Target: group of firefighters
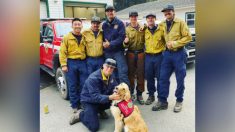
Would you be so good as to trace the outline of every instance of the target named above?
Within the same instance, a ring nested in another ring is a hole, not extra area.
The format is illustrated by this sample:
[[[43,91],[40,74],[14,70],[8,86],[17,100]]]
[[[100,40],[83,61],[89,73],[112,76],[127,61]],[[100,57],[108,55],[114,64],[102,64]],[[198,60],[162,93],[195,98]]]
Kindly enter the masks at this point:
[[[167,109],[168,105],[167,99],[169,94],[170,77],[174,71],[177,83],[177,88],[175,92],[176,99],[176,103],[174,108],[174,112],[180,112],[182,108],[183,96],[185,87],[184,83],[184,79],[186,75],[186,69],[187,55],[184,46],[192,40],[187,24],[182,20],[175,17],[174,5],[168,5],[162,9],[162,11],[166,19],[159,24],[155,23],[156,19],[156,15],[152,13],[147,14],[146,19],[148,25],[142,25],[137,22],[138,16],[138,11],[133,11],[129,12],[129,17],[130,23],[126,27],[122,21],[116,17],[114,7],[108,5],[105,9],[107,20],[103,22],[102,27],[100,27],[101,21],[99,17],[92,17],[90,29],[82,32],[82,21],[78,18],[72,19],[72,25],[73,31],[64,37],[62,42],[59,56],[62,69],[65,72],[68,86],[70,102],[75,115],[80,117],[73,116],[70,122],[71,125],[78,121],[78,119],[92,131],[97,131],[99,126],[98,119],[98,113],[102,118],[107,118],[107,114],[104,110],[108,108],[111,100],[119,99],[118,95],[113,94],[112,91],[117,84],[124,82],[129,86],[132,100],[137,100],[142,105],[151,105],[155,100],[155,92],[157,91],[158,102],[152,106],[152,111],[157,111]],[[145,78],[147,83],[148,98],[145,102],[142,95],[145,90]],[[157,84],[155,86],[155,77]],[[136,88],[136,94],[133,93]],[[128,51],[125,53],[125,48]]]

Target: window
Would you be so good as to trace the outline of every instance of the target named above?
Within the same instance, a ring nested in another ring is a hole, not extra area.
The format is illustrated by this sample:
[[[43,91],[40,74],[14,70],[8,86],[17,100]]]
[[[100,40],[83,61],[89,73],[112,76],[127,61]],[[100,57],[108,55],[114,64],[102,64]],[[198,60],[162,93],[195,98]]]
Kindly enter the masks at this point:
[[[43,42],[42,32],[40,30],[40,43],[44,43]]]
[[[186,12],[185,20],[189,28],[194,28],[195,26],[195,12]]]
[[[54,35],[51,25],[47,25],[47,28],[46,26],[44,34],[43,37],[44,35],[43,40],[45,42],[52,43]]]
[[[53,36],[54,35],[52,30],[51,27],[48,31],[47,36],[50,37],[48,36]]]
[[[72,27],[72,23],[70,22],[65,22],[61,23],[57,23],[55,24],[56,34],[58,37],[62,37],[67,34],[71,31],[73,30]]]
[[[44,35],[45,36],[53,36],[53,34],[54,36],[53,31],[50,25],[48,25],[45,30]]]
[[[40,29],[42,33],[43,36],[45,33],[46,25],[42,25],[40,28]]]

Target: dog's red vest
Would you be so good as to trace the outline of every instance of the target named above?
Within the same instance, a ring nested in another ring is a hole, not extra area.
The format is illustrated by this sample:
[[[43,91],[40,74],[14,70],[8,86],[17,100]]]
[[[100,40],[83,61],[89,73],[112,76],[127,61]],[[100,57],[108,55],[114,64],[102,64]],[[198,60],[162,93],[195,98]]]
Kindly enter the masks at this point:
[[[117,105],[121,111],[124,116],[124,117],[128,117],[134,110],[134,106],[132,102],[132,100],[129,100],[128,102],[124,100],[120,102],[117,104]]]

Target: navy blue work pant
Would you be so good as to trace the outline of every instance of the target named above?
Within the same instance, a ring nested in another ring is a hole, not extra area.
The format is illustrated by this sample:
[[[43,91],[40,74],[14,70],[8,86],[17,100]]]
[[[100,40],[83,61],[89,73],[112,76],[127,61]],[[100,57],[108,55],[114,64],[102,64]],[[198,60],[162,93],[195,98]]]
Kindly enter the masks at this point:
[[[126,83],[130,88],[130,83],[128,77],[128,68],[126,58],[124,55],[124,52],[122,51],[117,51],[119,52],[105,53],[105,58],[108,59],[106,58],[111,58],[115,60],[116,60],[117,64],[117,68],[114,72],[115,75],[117,79],[118,83],[122,83],[122,82]]]
[[[100,127],[98,113],[105,110],[110,108],[111,104],[111,101],[110,103],[102,104],[98,104],[84,103],[83,101],[82,105],[84,109],[85,110],[81,112],[79,116],[80,120],[91,132],[95,132],[99,130],[99,125]]]
[[[159,88],[159,84],[160,74],[161,70],[160,72],[162,60],[163,57],[162,54],[152,55],[146,54],[145,57],[145,78],[147,81],[147,88],[149,96],[154,96],[154,94]],[[157,80],[157,89],[155,86],[155,77]]]
[[[70,101],[72,109],[73,108],[77,108],[80,102],[80,94],[86,79],[87,79],[88,76],[87,71],[87,67],[86,60],[72,59],[67,59],[67,63],[68,71],[66,74],[67,81]]]
[[[185,50],[183,49],[175,52],[166,50],[163,54],[163,59],[161,67],[160,81],[160,85],[158,95],[158,99],[162,102],[167,102],[167,99],[169,95],[169,89],[170,83],[169,79],[173,72],[175,72],[176,79],[177,85],[176,92],[175,90],[176,101],[181,102],[183,101],[183,96],[185,87],[184,83],[184,79],[186,75],[186,69],[187,55]]]
[[[89,75],[95,71],[101,68],[104,62],[104,58],[102,57],[92,58],[94,57],[87,57],[87,61],[88,75]]]

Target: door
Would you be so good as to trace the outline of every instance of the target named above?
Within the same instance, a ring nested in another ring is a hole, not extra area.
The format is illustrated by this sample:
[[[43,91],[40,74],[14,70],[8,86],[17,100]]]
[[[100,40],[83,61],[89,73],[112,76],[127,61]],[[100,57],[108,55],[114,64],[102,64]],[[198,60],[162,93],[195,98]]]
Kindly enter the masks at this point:
[[[45,65],[50,68],[53,68],[53,44],[54,34],[51,24],[48,24],[46,28],[45,27],[45,31],[43,37],[43,43],[44,43],[42,51],[43,56],[43,60],[44,64]]]

